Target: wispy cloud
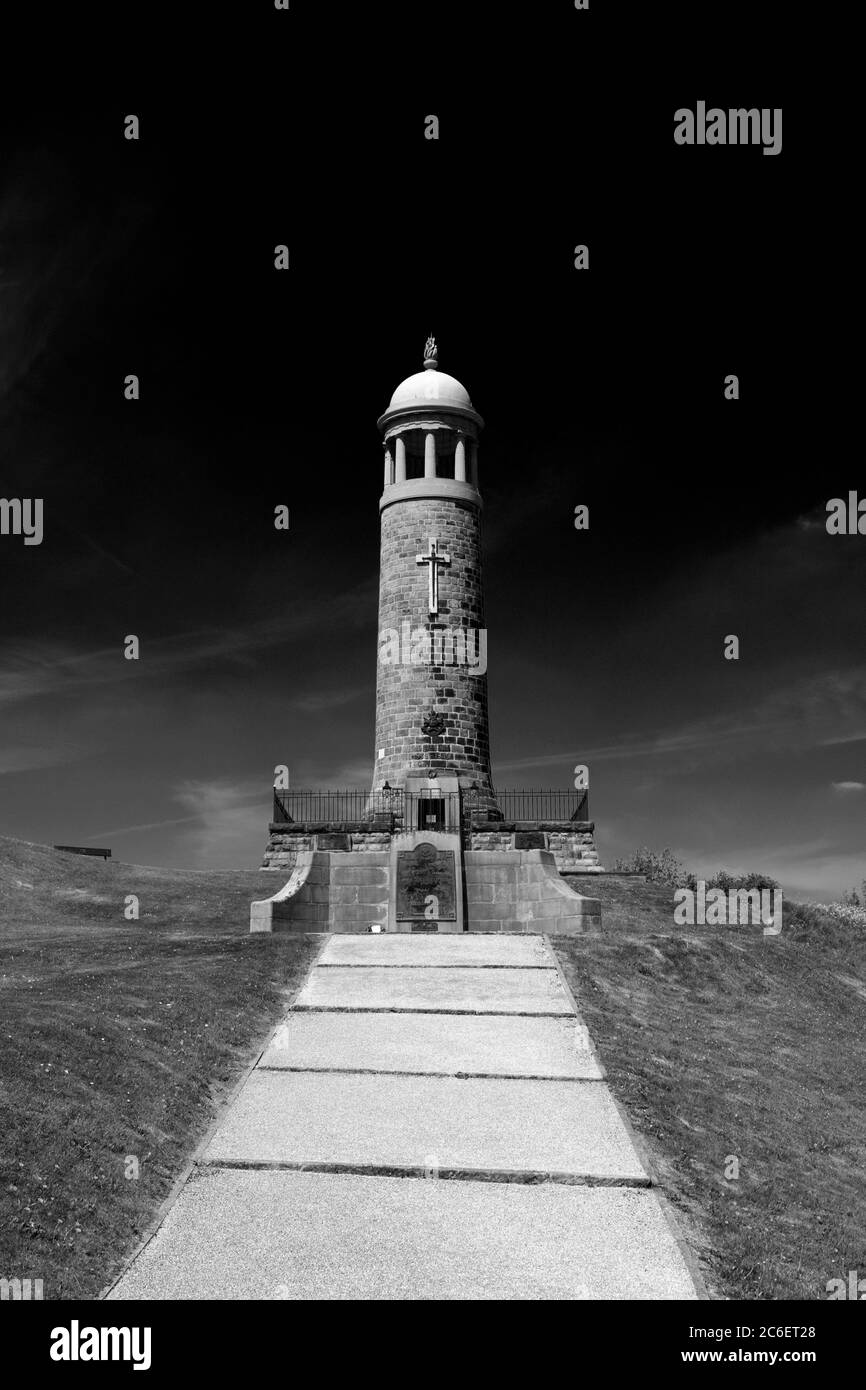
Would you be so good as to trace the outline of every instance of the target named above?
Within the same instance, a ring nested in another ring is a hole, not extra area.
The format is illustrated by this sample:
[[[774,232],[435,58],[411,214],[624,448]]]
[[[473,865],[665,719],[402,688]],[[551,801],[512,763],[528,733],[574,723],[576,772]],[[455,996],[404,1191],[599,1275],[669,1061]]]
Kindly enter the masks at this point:
[[[338,595],[310,605],[295,603],[285,614],[241,627],[222,629],[208,628],[150,640],[146,631],[138,632],[142,652],[139,661],[126,661],[120,637],[116,645],[78,653],[49,643],[20,646],[3,654],[4,669],[0,675],[0,706],[60,693],[68,695],[89,687],[116,684],[126,681],[164,680],[173,674],[227,660],[241,660],[268,649],[291,643],[312,634],[337,634],[369,623],[372,597],[361,586],[350,594]],[[339,703],[345,702],[346,692],[341,692]]]
[[[866,874],[866,851],[843,851],[826,836],[809,840],[774,844],[756,840],[747,846],[726,842],[698,844],[678,843],[674,846],[676,856],[699,876],[709,877],[721,868],[733,873],[762,872],[774,877],[789,895],[812,900],[838,900],[844,891],[860,883]]]
[[[291,707],[299,712],[308,713],[324,712],[347,705],[366,695],[371,694],[372,686],[368,684],[345,688],[340,690],[328,690],[314,691],[290,700]]]
[[[264,847],[264,839],[269,812],[270,789],[246,780],[240,782],[222,779],[187,781],[178,786],[173,798],[187,808],[197,823],[183,834],[187,861],[194,867],[224,868],[233,865],[254,868],[260,863]]]
[[[638,757],[663,757],[672,759],[681,754],[703,753],[708,762],[770,749],[781,750],[794,747],[801,751],[835,742],[855,741],[860,736],[829,732],[848,724],[861,728],[866,711],[866,668],[861,667],[846,671],[835,671],[797,681],[748,707],[720,715],[689,721],[678,729],[662,731],[649,736],[626,735],[617,742],[536,755],[508,761],[496,761],[500,771],[517,771],[553,766],[567,767],[571,761],[626,761]]]
[[[61,766],[75,761],[79,756],[83,756],[76,747],[68,745],[28,746],[21,746],[14,748],[0,749],[0,775],[13,774],[44,768]]]
[[[268,783],[249,779],[233,781],[227,778],[211,779],[188,780],[176,785],[170,793],[171,799],[189,809],[186,815],[163,818],[147,822],[112,827],[94,832],[86,838],[93,839],[122,836],[130,833],[143,832],[184,825],[203,825],[213,816],[222,814],[227,810],[255,804],[259,809],[269,801]]]

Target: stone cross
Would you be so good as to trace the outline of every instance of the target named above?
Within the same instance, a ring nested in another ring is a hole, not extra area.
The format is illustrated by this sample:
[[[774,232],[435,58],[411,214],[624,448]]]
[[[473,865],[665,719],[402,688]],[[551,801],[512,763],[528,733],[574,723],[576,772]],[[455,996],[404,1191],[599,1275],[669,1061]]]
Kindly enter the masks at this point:
[[[415,563],[429,565],[429,615],[438,615],[438,574],[439,566],[447,566],[451,564],[450,555],[438,552],[436,538],[430,538],[428,555],[417,554]]]

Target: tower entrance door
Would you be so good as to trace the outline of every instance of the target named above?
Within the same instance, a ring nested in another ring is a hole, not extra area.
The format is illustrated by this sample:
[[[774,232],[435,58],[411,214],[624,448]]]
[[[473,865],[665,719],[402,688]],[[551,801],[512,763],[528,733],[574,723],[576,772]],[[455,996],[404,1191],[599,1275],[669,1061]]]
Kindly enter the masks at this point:
[[[416,826],[417,830],[432,831],[445,829],[445,810],[446,802],[444,797],[429,797],[422,794],[417,797],[417,819]]]
[[[457,777],[449,772],[428,774],[412,773],[406,776],[403,824],[405,833],[460,833],[461,821],[461,795]]]

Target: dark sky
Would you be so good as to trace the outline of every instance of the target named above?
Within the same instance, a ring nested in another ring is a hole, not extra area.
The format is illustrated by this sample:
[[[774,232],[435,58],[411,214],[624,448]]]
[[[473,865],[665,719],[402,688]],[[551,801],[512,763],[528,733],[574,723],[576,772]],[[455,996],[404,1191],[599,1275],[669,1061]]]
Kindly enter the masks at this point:
[[[827,536],[825,501],[864,484],[863,471],[815,419],[832,414],[821,350],[803,320],[820,289],[818,268],[804,252],[820,219],[798,176],[806,132],[771,80],[670,68],[627,83],[602,42],[574,44],[570,10],[526,47],[516,24],[482,62],[454,38],[419,57],[413,31],[366,24],[377,61],[354,61],[349,28],[335,57],[318,22],[293,5],[291,45],[257,17],[272,53],[241,86],[204,69],[200,93],[151,80],[85,111],[19,110],[0,133],[0,497],[44,497],[46,538],[37,548],[0,536],[0,833],[37,841],[108,844],[119,859],[179,866],[254,867],[265,843],[273,765],[288,763],[294,786],[365,786],[372,772],[381,447],[375,423],[400,379],[420,369],[425,336],[436,333],[442,369],[462,379],[486,422],[481,448],[492,747],[497,785],[569,787],[575,762],[590,764],[592,810],[604,863],[643,844],[670,847],[700,873],[723,867],[770,871],[801,896],[835,896],[866,874],[866,663],[863,615],[866,538]],[[768,158],[757,148],[677,148],[673,111],[703,98],[718,106],[785,106],[783,153]],[[123,401],[123,377],[140,374],[142,400]],[[140,115],[141,142],[122,139],[123,116]],[[290,272],[273,270],[273,247],[290,244]],[[589,244],[590,272],[572,269],[575,244]],[[273,530],[273,507],[291,507],[290,532]],[[740,662],[722,659],[727,633],[741,637]],[[723,399],[726,373],[739,374],[741,400]],[[123,638],[139,635],[141,660],[123,660]],[[590,532],[574,531],[576,504],[590,506]],[[422,138],[427,113],[441,119],[439,142]]]

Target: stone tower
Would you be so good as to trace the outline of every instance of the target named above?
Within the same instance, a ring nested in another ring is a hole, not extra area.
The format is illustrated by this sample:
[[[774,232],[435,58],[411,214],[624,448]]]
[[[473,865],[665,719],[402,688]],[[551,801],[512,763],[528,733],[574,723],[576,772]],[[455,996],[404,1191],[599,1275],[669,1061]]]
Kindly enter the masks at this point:
[[[380,500],[381,546],[375,748],[372,791],[379,794],[384,786],[405,789],[414,779],[436,777],[473,793],[477,804],[495,806],[490,767],[487,680],[487,637],[484,621],[481,545],[481,498],[478,479],[478,438],[484,423],[459,380],[439,370],[435,340],[429,338],[422,369],[399,384],[378,424],[384,435],[384,489]]]
[[[459,380],[439,371],[435,340],[427,340],[422,370],[399,384],[378,423],[384,437],[384,485],[380,501],[381,546],[374,772],[370,791],[274,791],[274,812],[263,867],[287,876],[279,892],[251,904],[250,931],[298,930],[342,932],[578,932],[601,925],[600,902],[576,892],[561,873],[600,873],[590,821],[579,820],[561,792],[501,793],[498,805],[491,778],[488,719],[487,650],[482,578],[478,440],[484,424]]]

